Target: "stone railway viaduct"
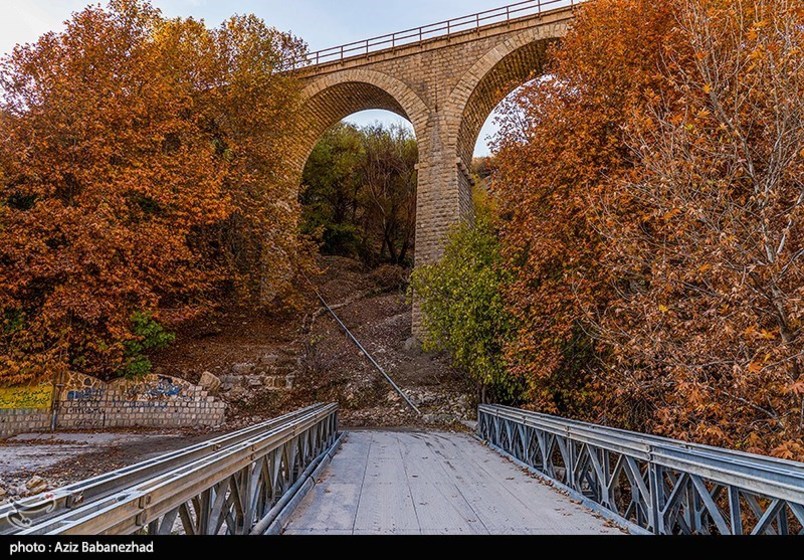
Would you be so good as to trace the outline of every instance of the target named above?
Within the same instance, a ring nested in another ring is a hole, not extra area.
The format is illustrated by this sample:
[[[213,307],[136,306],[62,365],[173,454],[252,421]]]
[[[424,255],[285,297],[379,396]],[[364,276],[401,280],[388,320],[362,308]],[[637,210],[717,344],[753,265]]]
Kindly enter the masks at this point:
[[[303,84],[303,106],[299,137],[292,171],[300,183],[304,166],[317,141],[327,129],[353,113],[371,109],[385,109],[411,121],[419,146],[416,257],[417,266],[437,261],[442,255],[447,231],[457,221],[472,218],[471,179],[470,171],[473,153],[481,128],[495,107],[513,90],[542,73],[548,46],[566,34],[580,0],[533,0],[495,10],[396,34],[314,53],[309,58],[309,65],[298,70]],[[414,308],[414,334],[419,334],[419,312]]]

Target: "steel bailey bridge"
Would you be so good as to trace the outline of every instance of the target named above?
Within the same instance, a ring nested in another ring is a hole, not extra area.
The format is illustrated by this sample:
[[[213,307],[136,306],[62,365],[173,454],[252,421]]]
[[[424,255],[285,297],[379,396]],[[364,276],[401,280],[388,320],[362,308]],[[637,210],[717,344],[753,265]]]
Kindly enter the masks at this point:
[[[499,406],[480,406],[476,434],[365,431],[339,432],[337,404],[319,404],[178,451],[0,508],[0,533],[20,535],[114,535],[409,534],[750,534],[779,535],[804,534],[804,464],[646,435]]]

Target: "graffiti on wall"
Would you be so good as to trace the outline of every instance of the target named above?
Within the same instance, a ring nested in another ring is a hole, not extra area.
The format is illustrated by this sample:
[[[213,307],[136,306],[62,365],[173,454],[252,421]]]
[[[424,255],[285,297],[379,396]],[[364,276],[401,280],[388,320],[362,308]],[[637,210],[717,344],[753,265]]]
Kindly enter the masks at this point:
[[[88,388],[80,390],[71,390],[67,392],[67,401],[92,400],[99,400],[103,398],[104,390],[95,388]]]
[[[181,385],[177,385],[170,377],[159,376],[158,380],[155,384],[148,386],[145,392],[146,395],[151,398],[167,398],[180,396],[182,389]]]
[[[0,387],[0,409],[31,409],[50,410],[52,402],[52,384],[47,383],[30,386]]]

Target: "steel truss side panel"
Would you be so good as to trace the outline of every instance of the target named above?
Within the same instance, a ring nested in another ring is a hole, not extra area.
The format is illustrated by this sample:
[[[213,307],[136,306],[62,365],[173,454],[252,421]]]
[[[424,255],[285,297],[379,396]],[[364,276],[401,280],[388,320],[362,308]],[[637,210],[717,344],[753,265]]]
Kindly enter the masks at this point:
[[[804,464],[626,431],[500,406],[481,405],[478,418],[478,435],[494,448],[606,510],[625,524],[657,534],[804,534]]]
[[[311,473],[316,463],[329,453],[338,438],[337,404],[310,407],[277,421],[264,424],[263,428],[234,439],[230,445],[216,445],[213,451],[202,454],[190,454],[185,462],[179,461],[172,470],[129,484],[123,484],[113,492],[72,509],[59,510],[56,515],[33,525],[17,534],[44,535],[48,534],[97,535],[145,534],[246,535],[281,501],[294,492]]]

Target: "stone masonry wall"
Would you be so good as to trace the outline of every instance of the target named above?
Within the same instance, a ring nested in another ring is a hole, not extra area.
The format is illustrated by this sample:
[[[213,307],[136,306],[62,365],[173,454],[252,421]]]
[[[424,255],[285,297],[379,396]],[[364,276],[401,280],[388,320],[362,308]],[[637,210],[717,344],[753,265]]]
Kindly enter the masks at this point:
[[[306,160],[324,130],[351,114],[368,109],[386,109],[407,118],[413,125],[419,147],[416,240],[416,267],[441,259],[448,230],[459,220],[472,220],[471,181],[468,171],[472,163],[472,153],[482,125],[499,102],[516,87],[541,74],[548,46],[565,35],[574,16],[574,10],[568,7],[536,16],[522,18],[473,30],[303,69],[299,75],[304,85],[302,109],[293,172],[300,180]],[[414,335],[421,335],[421,310],[414,299],[413,322]]]
[[[51,417],[49,410],[29,409],[5,409],[0,411],[0,438],[10,437],[22,433],[45,431],[49,429]]]
[[[541,73],[547,45],[565,35],[574,12],[568,8],[540,17],[529,17],[444,38],[439,38],[309,68],[299,74],[305,86],[302,96],[306,103],[302,116],[305,133],[301,134],[296,174],[300,177],[307,158],[321,134],[329,127],[353,113],[368,109],[386,109],[407,118],[413,125],[419,144],[419,176],[416,251],[417,265],[436,261],[441,257],[446,233],[455,222],[467,217],[465,183],[459,165],[471,166],[471,153],[481,127],[493,109],[511,90]]]
[[[219,427],[225,420],[225,404],[203,388],[182,380],[164,376],[150,375],[138,381],[120,380],[108,383],[80,374],[73,374],[60,387],[55,415],[57,429],[66,430],[134,428]],[[50,430],[53,413],[46,409],[0,409],[0,438],[7,438],[22,433],[41,432]]]

